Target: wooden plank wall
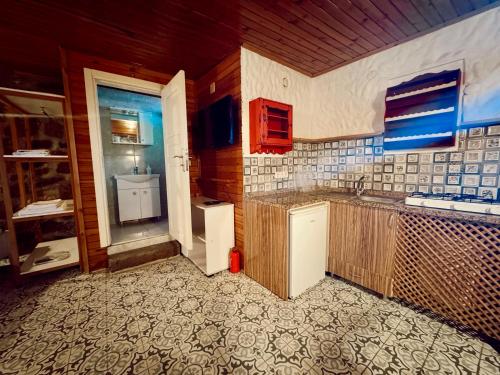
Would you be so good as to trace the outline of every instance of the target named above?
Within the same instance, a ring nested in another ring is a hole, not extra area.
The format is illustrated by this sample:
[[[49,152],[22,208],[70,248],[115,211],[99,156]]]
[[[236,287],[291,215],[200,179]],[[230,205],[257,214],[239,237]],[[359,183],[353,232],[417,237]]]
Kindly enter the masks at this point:
[[[108,261],[106,249],[100,247],[94,183],[92,168],[92,162],[84,79],[84,68],[89,68],[164,84],[168,83],[172,75],[152,71],[128,64],[111,61],[103,58],[92,56],[69,50],[62,50],[62,67],[65,84],[65,94],[70,103],[75,136],[79,184],[79,190],[82,200],[82,207],[75,207],[83,213],[83,222],[88,258],[89,270],[91,271],[107,267]],[[196,107],[194,92],[194,82],[188,79],[186,83],[187,95],[188,125],[190,151],[191,149],[191,120],[194,115]],[[191,193],[194,195],[198,193],[198,188],[196,181],[199,172],[196,161],[191,169]]]
[[[235,239],[237,248],[243,253],[244,249],[243,208],[243,165],[241,135],[241,85],[240,48],[195,82],[195,87],[198,109],[204,108],[227,95],[232,95],[234,101],[237,106],[239,128],[238,141],[235,145],[220,150],[201,150],[199,154],[201,171],[200,186],[202,193],[208,197],[231,202],[235,204]],[[210,86],[211,82],[215,82],[215,92],[210,94]]]

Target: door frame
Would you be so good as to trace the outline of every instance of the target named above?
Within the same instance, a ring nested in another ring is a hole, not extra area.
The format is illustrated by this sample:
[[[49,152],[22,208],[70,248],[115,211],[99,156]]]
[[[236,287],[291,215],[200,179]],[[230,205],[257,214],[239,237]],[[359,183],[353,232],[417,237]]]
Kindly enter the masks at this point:
[[[161,91],[164,85],[157,83],[130,77],[87,68],[84,68],[84,76],[86,97],[91,149],[94,182],[96,201],[100,247],[105,248],[111,246],[111,238],[108,207],[108,199],[106,189],[106,184],[100,119],[97,86],[101,85],[150,95],[161,96]]]

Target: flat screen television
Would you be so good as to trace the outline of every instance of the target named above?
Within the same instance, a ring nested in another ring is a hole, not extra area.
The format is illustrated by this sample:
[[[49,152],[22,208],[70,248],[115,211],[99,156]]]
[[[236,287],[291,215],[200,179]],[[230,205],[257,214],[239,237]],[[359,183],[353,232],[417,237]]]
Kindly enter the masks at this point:
[[[227,95],[221,99],[202,110],[198,114],[198,129],[197,134],[199,147],[205,149],[214,148],[216,149],[226,147],[235,144],[237,137],[237,130],[235,118],[235,108],[233,103],[233,99],[231,95]]]

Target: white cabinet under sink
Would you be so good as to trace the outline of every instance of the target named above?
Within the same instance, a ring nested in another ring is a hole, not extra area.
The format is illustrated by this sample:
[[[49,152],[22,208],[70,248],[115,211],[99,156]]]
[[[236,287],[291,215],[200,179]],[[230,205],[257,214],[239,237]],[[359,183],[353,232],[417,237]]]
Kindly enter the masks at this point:
[[[147,189],[140,189],[140,194],[141,218],[157,217],[161,216],[160,195],[159,188],[151,188]]]
[[[141,219],[140,193],[138,189],[118,189],[119,219],[121,223],[125,221]]]
[[[151,175],[119,175],[115,176],[117,183],[119,218],[120,222],[142,219],[161,216],[160,194],[159,183],[159,174]]]

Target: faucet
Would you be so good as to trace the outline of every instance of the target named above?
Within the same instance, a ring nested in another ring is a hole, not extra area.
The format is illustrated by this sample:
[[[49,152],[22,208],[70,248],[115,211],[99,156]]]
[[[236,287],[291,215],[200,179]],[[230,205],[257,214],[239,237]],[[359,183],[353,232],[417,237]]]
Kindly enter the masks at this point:
[[[356,194],[358,197],[362,195],[363,194],[365,190],[364,185],[365,176],[363,174],[358,180],[356,186]]]

